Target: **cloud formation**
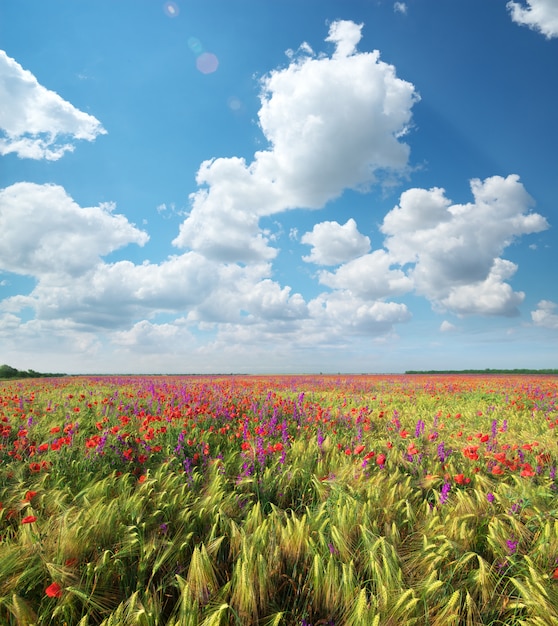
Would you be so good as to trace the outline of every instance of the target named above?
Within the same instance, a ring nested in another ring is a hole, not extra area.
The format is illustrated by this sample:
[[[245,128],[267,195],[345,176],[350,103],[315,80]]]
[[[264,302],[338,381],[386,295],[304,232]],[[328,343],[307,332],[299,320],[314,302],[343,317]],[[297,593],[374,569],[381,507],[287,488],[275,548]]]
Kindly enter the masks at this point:
[[[338,21],[331,25],[327,40],[336,46],[332,56],[314,56],[307,46],[301,46],[302,54],[292,58],[287,68],[272,71],[261,79],[261,105],[258,115],[260,128],[269,145],[268,149],[256,152],[251,163],[237,157],[216,159],[204,162],[199,169],[196,179],[200,189],[191,196],[191,210],[173,243],[177,247],[195,250],[212,259],[228,262],[268,261],[277,255],[268,238],[259,228],[259,218],[294,208],[320,208],[347,189],[366,189],[388,173],[401,173],[408,167],[409,147],[401,139],[410,127],[412,106],[419,100],[413,85],[397,77],[393,66],[380,61],[378,52],[359,53],[355,49],[361,37],[361,26],[349,21]]]
[[[112,205],[82,208],[60,186],[51,184],[41,185],[25,182],[21,182],[0,190],[0,270],[39,277],[51,274],[77,276],[84,274],[104,256],[130,243],[144,245],[149,238],[147,233],[139,230],[122,215],[114,214]]]
[[[98,135],[107,133],[100,122],[94,117],[77,109],[56,93],[47,89],[40,84],[32,73],[24,69],[4,52],[0,50],[0,122],[0,155],[14,153],[21,158],[56,160],[62,157],[65,153],[74,149],[73,140],[82,140],[93,141]]]
[[[507,3],[507,7],[510,12],[512,20],[521,25],[525,25],[532,29],[541,33],[548,39],[558,36],[558,3],[554,0],[527,0],[527,7],[522,3],[511,1]]]
[[[514,292],[505,281],[511,277],[517,268],[513,263],[500,258],[505,248],[520,236],[543,231],[549,226],[545,218],[530,211],[533,201],[515,174],[504,178],[496,175],[483,181],[475,179],[470,182],[474,201],[466,204],[452,204],[441,188],[407,190],[401,195],[399,204],[385,216],[381,229],[386,236],[385,245],[393,262],[402,265],[413,264],[408,273],[413,280],[416,293],[426,297],[438,308],[460,314],[514,315],[525,294]]]
[[[313,246],[310,255],[302,257],[304,261],[322,265],[334,265],[341,264],[368,252],[370,248],[370,239],[358,232],[355,220],[351,218],[343,225],[333,221],[316,224],[311,232],[305,233],[301,239],[301,243]]]
[[[557,303],[547,300],[541,300],[538,304],[536,310],[531,312],[531,317],[534,325],[541,327],[558,330],[558,313],[554,313],[558,307]]]

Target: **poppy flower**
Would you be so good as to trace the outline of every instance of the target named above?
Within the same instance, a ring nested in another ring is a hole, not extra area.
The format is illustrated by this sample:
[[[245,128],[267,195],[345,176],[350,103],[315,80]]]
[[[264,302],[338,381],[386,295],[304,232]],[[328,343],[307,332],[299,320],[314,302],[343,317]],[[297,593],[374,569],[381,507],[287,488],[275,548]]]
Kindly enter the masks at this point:
[[[27,524],[34,523],[37,519],[37,517],[33,515],[29,515],[25,517],[21,520],[22,525],[23,524]]]
[[[57,598],[62,596],[62,589],[58,583],[54,582],[52,584],[48,586],[45,590],[45,594],[49,597],[53,598]]]

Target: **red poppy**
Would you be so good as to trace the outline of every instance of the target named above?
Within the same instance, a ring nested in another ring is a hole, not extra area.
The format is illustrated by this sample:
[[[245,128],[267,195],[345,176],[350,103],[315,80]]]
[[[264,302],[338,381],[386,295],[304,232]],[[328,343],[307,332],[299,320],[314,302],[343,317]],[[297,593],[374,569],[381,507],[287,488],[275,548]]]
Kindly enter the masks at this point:
[[[37,517],[33,515],[29,515],[25,517],[21,520],[22,525],[23,524],[27,524],[34,523],[37,519]]]
[[[356,446],[354,450],[354,454],[357,455],[364,451],[365,447],[365,446],[361,444],[361,445]]]
[[[386,460],[386,455],[382,453],[381,453],[377,455],[376,459],[376,463],[379,465],[384,465]]]
[[[54,582],[45,589],[45,593],[48,597],[57,598],[62,596],[62,589],[58,583]]]
[[[30,490],[26,492],[25,497],[25,501],[30,502],[37,493],[36,491],[32,491]]]

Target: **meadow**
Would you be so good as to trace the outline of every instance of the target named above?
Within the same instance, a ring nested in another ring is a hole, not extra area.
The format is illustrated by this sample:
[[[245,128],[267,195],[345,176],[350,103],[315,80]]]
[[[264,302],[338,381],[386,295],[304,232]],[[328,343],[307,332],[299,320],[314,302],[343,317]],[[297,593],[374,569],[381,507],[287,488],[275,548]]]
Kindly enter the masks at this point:
[[[557,478],[558,376],[433,375],[363,376],[72,377],[0,381],[0,623],[7,626],[56,625],[79,626],[271,626],[522,625],[545,626],[558,624],[558,519]]]

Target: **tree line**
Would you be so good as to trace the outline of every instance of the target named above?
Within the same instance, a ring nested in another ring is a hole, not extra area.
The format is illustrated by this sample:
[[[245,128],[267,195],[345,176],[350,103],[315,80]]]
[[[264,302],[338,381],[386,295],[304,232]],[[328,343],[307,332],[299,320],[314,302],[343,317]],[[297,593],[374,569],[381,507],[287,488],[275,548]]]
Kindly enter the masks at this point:
[[[11,366],[5,364],[0,366],[0,379],[32,378],[47,377],[59,377],[66,375],[62,373],[43,373],[37,372],[31,369],[25,370],[20,370]]]
[[[474,369],[452,370],[411,370],[405,371],[405,374],[533,374],[537,375],[542,374],[558,375],[558,369],[530,369],[526,368],[508,369],[497,369],[487,368],[485,369]]]

